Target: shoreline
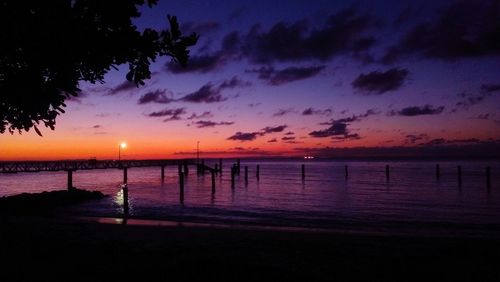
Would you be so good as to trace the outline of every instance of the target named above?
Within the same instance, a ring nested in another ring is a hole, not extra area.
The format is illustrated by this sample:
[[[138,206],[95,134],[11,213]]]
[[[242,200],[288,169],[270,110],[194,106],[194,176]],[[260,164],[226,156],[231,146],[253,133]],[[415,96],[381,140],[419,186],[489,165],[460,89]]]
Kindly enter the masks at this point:
[[[72,220],[59,217],[37,217],[29,216],[10,218],[3,216],[0,222],[1,255],[4,260],[5,278],[14,276],[21,280],[45,279],[53,281],[62,280],[67,281],[70,272],[73,281],[98,280],[113,281],[135,277],[144,281],[173,278],[182,280],[206,279],[254,281],[258,279],[294,280],[299,279],[310,281],[339,279],[345,281],[361,279],[375,281],[420,281],[424,280],[449,281],[463,280],[478,281],[499,281],[500,238],[417,237],[386,236],[321,232],[307,232],[293,230],[222,228],[198,224],[164,225],[98,223],[94,221]]]
[[[474,229],[469,225],[461,224],[457,226],[448,226],[443,223],[438,224],[432,223],[421,223],[417,225],[413,225],[409,222],[405,222],[400,225],[378,226],[380,225],[369,226],[361,224],[352,225],[348,225],[340,223],[338,225],[332,224],[328,226],[307,226],[234,221],[228,222],[213,220],[205,220],[201,219],[197,220],[178,218],[152,218],[130,217],[98,216],[81,216],[77,215],[60,219],[67,220],[75,220],[89,223],[132,226],[180,227],[193,228],[205,228],[237,230],[292,232],[299,233],[310,233],[342,235],[393,237],[412,238],[453,238],[476,239],[500,239],[500,225],[487,224],[479,225]],[[468,229],[464,229],[467,225]]]
[[[79,209],[80,205],[109,198],[109,195],[105,195],[100,192],[84,190],[74,188],[70,190],[61,190],[30,194],[26,193],[0,198],[0,216],[7,217],[25,216],[33,218],[41,217],[46,219],[66,221],[68,223],[82,222],[87,223],[110,224],[119,224],[133,226],[186,227],[263,231],[274,231],[333,234],[343,235],[378,236],[388,236],[428,238],[471,238],[500,239],[500,223],[480,223],[400,220],[396,221],[386,220],[354,221],[338,219],[336,218],[307,222],[300,218],[265,218],[250,220],[245,220],[237,218],[220,218],[207,215],[185,215],[173,214],[166,216],[140,216],[104,213],[98,214]]]
[[[500,225],[490,226],[495,236],[482,236],[478,233],[467,234],[455,232],[452,226],[440,225],[438,233],[430,233],[421,226],[410,224],[410,229],[401,228],[399,234],[389,225],[390,232],[375,224],[370,228],[359,226],[339,225],[335,228],[316,228],[254,224],[233,224],[217,222],[199,222],[187,220],[157,220],[133,218],[77,216],[68,212],[72,208],[62,205],[44,214],[12,214],[0,213],[0,257],[2,261],[2,278],[6,281],[68,281],[69,277],[71,281],[121,281],[133,279],[141,281],[178,280],[256,281],[260,280],[347,281],[430,281],[500,281],[500,234]]]

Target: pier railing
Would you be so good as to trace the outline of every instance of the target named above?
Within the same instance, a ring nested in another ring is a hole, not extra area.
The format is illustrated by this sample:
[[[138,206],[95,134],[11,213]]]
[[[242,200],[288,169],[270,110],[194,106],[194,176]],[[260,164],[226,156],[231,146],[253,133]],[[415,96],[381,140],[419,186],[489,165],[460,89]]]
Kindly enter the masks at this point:
[[[92,159],[90,160],[53,161],[18,161],[0,162],[0,173],[38,172],[45,171],[94,170],[92,169],[112,169],[114,168],[119,169],[137,167],[168,166],[172,165],[185,164],[191,165],[196,163],[196,160],[192,159],[182,159],[178,160],[166,159],[142,160],[96,160]]]

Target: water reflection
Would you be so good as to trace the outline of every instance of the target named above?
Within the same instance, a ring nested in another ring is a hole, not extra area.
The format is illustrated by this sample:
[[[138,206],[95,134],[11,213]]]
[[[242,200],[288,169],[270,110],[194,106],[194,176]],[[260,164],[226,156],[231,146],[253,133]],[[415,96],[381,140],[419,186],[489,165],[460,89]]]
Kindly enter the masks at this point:
[[[125,220],[130,216],[129,197],[128,188],[128,184],[123,184],[120,186],[120,190],[116,193],[114,200],[115,204],[119,206],[121,209],[121,214],[123,215],[123,219]]]
[[[135,168],[128,171],[128,185],[126,191],[120,187],[122,176],[121,171],[109,170],[79,171],[74,176],[73,185],[83,189],[98,190],[112,197],[106,201],[90,204],[78,211],[84,214],[106,215],[120,217],[139,217],[164,218],[185,216],[226,220],[267,221],[281,221],[288,220],[294,224],[325,224],[341,220],[360,222],[389,222],[400,221],[462,223],[491,223],[500,224],[500,193],[495,193],[500,184],[500,162],[440,162],[439,180],[436,176],[436,163],[412,161],[404,162],[390,162],[390,182],[386,181],[385,162],[349,162],[348,180],[345,171],[345,161],[308,161],[305,172],[307,178],[304,183],[301,178],[301,162],[257,160],[253,162],[242,160],[242,166],[249,166],[249,181],[246,187],[243,171],[240,177],[236,172],[234,177],[235,187],[231,189],[231,176],[229,162],[223,174],[219,175],[214,196],[211,190],[211,174],[207,172],[204,176],[191,173],[185,177],[185,200],[188,206],[180,206],[180,188],[177,167],[166,167],[163,182],[158,168]],[[0,196],[25,192],[37,192],[60,189],[66,185],[66,174],[57,172],[39,172],[34,182],[31,174],[0,175]],[[486,166],[491,166],[490,188],[487,187]],[[462,167],[462,186],[458,185],[458,164]],[[260,179],[256,181],[255,168],[260,165]]]

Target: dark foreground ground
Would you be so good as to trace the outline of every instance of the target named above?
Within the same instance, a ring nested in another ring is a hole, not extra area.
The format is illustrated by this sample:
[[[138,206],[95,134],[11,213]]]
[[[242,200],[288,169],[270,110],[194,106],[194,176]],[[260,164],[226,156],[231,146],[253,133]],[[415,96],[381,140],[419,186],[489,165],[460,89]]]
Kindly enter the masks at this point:
[[[335,231],[313,231],[306,229],[283,230],[258,227],[233,227],[218,225],[175,224],[175,226],[160,226],[105,224],[80,218],[64,217],[64,212],[56,208],[83,201],[102,198],[103,194],[80,190],[71,190],[19,195],[0,199],[0,281],[218,281],[259,281],[263,280],[286,281],[290,280],[317,281],[500,281],[500,237],[496,231],[487,236],[480,232],[489,230],[487,225],[472,233],[458,237],[451,232],[425,237],[418,226],[414,226],[415,232],[389,236],[387,231],[365,233],[351,232],[345,228]]]
[[[116,281],[123,280],[152,281],[219,280],[246,281],[258,281],[268,278],[276,281],[301,280],[350,281],[354,280],[383,281],[500,281],[500,239],[455,238],[423,238],[357,235],[266,230],[248,230],[228,228],[143,226],[95,223],[54,217],[4,216],[0,220],[0,233],[1,281]]]

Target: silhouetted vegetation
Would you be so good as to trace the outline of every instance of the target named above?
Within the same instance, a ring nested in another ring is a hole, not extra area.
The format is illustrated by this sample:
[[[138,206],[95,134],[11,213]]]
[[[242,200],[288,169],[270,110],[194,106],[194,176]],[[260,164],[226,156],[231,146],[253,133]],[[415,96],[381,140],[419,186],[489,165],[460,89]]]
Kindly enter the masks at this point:
[[[188,47],[196,44],[198,37],[194,33],[188,36],[182,36],[175,16],[167,16],[171,28],[158,31],[148,28],[141,31],[131,20],[140,16],[138,8],[146,3],[150,6],[157,5],[157,0],[127,0],[103,1],[81,0],[48,1],[25,0],[21,1],[0,0],[0,133],[27,130],[33,127],[40,136],[39,123],[54,130],[57,115],[64,113],[65,100],[80,95],[79,83],[83,81],[92,83],[103,82],[105,74],[123,64],[129,64],[129,70],[125,78],[137,85],[143,85],[145,79],[151,78],[150,64],[163,55],[184,66],[187,62],[189,53]]]
[[[17,195],[0,198],[0,214],[13,214],[34,215],[47,213],[58,207],[64,206],[77,203],[84,201],[101,199],[105,197],[105,195],[98,191],[90,191],[73,188],[75,189],[36,193],[32,194],[24,193]]]

